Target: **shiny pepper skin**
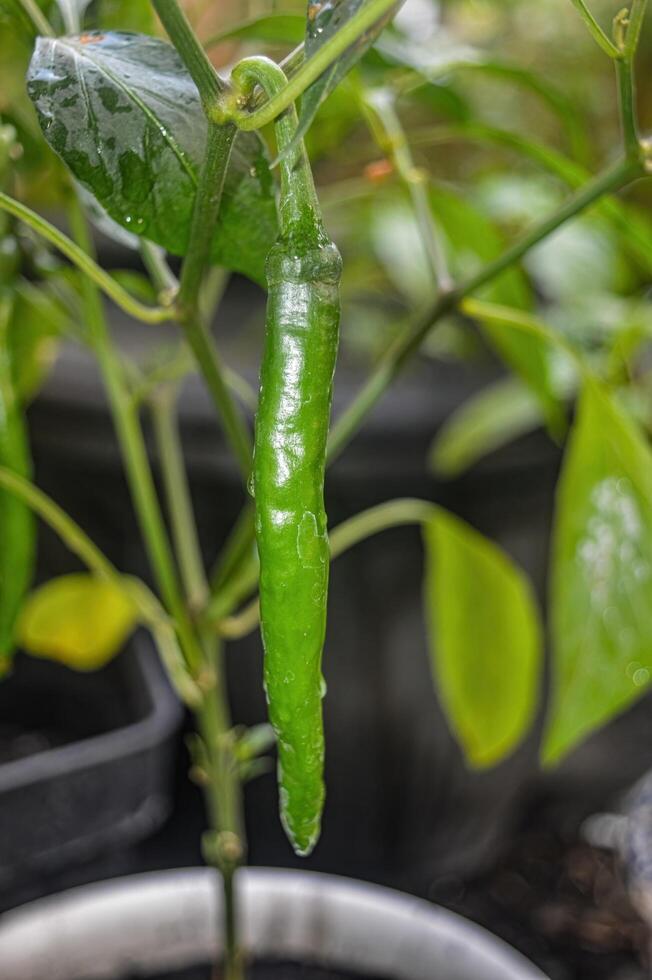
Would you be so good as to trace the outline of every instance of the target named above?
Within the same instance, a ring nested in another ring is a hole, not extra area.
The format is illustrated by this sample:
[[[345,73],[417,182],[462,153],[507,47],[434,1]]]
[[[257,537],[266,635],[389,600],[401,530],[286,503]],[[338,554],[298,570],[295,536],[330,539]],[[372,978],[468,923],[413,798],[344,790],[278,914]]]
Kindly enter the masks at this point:
[[[325,794],[323,777],[324,761],[322,651],[325,637],[330,555],[323,493],[326,453],[340,317],[339,284],[342,264],[338,250],[325,233],[305,147],[293,141],[298,123],[294,107],[277,117],[275,128],[280,159],[281,187],[279,205],[280,234],[267,259],[268,296],[265,343],[255,437],[253,475],[260,574],[261,629],[265,653],[264,679],[270,718],[277,737],[280,806],[282,823],[297,854],[309,855],[318,840]],[[246,95],[260,84],[269,97],[286,85],[282,70],[267,58],[252,58],[239,63],[231,77]]]
[[[299,255],[280,241],[267,259],[268,295],[266,337],[256,429],[254,465],[257,539],[261,565],[260,584],[262,633],[265,650],[265,682],[270,718],[278,740],[281,817],[298,854],[309,854],[319,835],[324,796],[324,743],[321,703],[323,686],[321,664],[325,632],[330,557],[323,494],[326,448],[339,329],[339,281],[342,261],[336,248],[330,241]]]

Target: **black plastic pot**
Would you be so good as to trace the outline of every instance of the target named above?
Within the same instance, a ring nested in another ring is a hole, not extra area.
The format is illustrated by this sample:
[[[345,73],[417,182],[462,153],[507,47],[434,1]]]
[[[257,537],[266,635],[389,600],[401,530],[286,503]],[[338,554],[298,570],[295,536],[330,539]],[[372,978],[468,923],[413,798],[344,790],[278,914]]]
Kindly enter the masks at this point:
[[[171,775],[181,711],[147,638],[138,635],[130,647],[101,671],[79,674],[57,664],[19,655],[13,674],[0,685],[0,898],[5,907],[42,891],[42,883],[74,866],[152,833],[168,815],[171,804]]]

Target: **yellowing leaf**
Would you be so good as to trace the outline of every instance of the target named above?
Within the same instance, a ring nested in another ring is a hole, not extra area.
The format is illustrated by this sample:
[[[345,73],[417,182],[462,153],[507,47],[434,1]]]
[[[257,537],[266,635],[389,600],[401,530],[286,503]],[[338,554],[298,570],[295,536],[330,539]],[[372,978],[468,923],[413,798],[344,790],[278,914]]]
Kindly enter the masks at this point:
[[[126,639],[136,625],[137,609],[125,590],[120,589],[113,583],[85,574],[70,574],[50,581],[32,593],[24,605],[18,625],[18,639],[23,648],[34,655],[58,661],[77,670],[94,670],[102,666],[120,651]]]
[[[514,749],[532,722],[536,705],[541,669],[542,640],[538,611],[528,582],[523,574],[497,546],[459,519],[435,507],[432,518],[423,526],[426,558],[425,600],[433,673],[438,693],[452,729],[459,741],[471,766],[481,768],[492,766]]]

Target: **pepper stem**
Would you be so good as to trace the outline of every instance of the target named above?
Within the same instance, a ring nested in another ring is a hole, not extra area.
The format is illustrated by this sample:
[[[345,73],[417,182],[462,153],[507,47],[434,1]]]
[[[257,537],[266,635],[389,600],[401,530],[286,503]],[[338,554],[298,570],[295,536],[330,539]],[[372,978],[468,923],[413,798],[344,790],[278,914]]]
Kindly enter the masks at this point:
[[[298,238],[305,245],[321,245],[325,239],[319,203],[304,142],[294,138],[298,128],[298,118],[295,106],[291,104],[274,122],[281,179],[279,218],[282,239],[289,241]],[[232,71],[232,81],[245,99],[251,95],[258,84],[270,98],[280,92],[288,83],[282,68],[269,58],[262,55],[241,60]]]

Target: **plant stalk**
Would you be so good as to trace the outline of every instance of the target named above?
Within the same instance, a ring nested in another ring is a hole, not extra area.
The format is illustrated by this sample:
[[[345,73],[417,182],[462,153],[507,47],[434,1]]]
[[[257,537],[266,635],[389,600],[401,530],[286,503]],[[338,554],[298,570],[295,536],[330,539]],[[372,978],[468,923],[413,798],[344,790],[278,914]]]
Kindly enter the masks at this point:
[[[176,305],[177,317],[216,406],[227,438],[237,460],[245,483],[250,473],[252,450],[251,436],[241,411],[232,397],[220,358],[207,326],[202,320],[200,309],[200,286],[209,258],[212,239],[221,203],[224,181],[236,130],[234,126],[209,123],[206,155],[197,192],[189,246],[182,268]]]
[[[343,53],[396,5],[396,0],[367,0],[353,16],[327,41],[310,57],[305,60],[283,88],[260,107],[252,112],[238,106],[237,101],[232,105],[222,103],[215,112],[215,120],[222,121],[226,118],[231,119],[240,130],[257,130],[271,122],[300,97],[307,88]]]
[[[587,27],[596,42],[607,55],[612,58],[618,58],[620,54],[618,47],[612,42],[600,25],[588,7],[585,0],[570,0],[574,5],[584,20]]]
[[[197,38],[184,12],[176,0],[152,0],[153,5],[167,33],[196,85],[205,108],[216,102],[225,90],[225,86],[206,54],[204,49]]]
[[[627,157],[634,160],[638,159],[640,154],[640,139],[638,130],[635,85],[632,59],[623,57],[615,61],[618,86],[620,114],[624,148]]]
[[[184,460],[180,440],[176,413],[178,392],[176,385],[168,385],[157,391],[151,398],[151,405],[155,436],[161,463],[176,555],[190,611],[200,611],[208,598],[208,592]]]
[[[159,505],[140,424],[125,384],[122,368],[111,341],[100,296],[95,284],[87,278],[82,278],[83,302],[89,332],[106,388],[123,456],[132,497],[153,571],[163,599],[175,622],[188,667],[193,674],[201,666],[201,655],[182,599],[171,549]],[[76,194],[71,191],[68,210],[71,229],[78,244],[87,254],[93,251],[87,224]]]
[[[444,294],[427,310],[410,323],[390,346],[358,395],[333,426],[329,443],[329,462],[333,461],[348,443],[412,354],[433,328],[465,298],[487,284],[526,255],[532,248],[569,220],[579,214],[606,194],[616,191],[643,174],[642,162],[625,159],[605,171],[580,190],[548,218],[537,225],[497,258],[450,292]]]
[[[123,310],[140,321],[153,324],[164,322],[173,318],[174,313],[173,309],[146,306],[130,295],[114,278],[98,265],[86,251],[47,221],[26,206],[0,191],[0,210],[4,210],[24,223],[56,248]]]

